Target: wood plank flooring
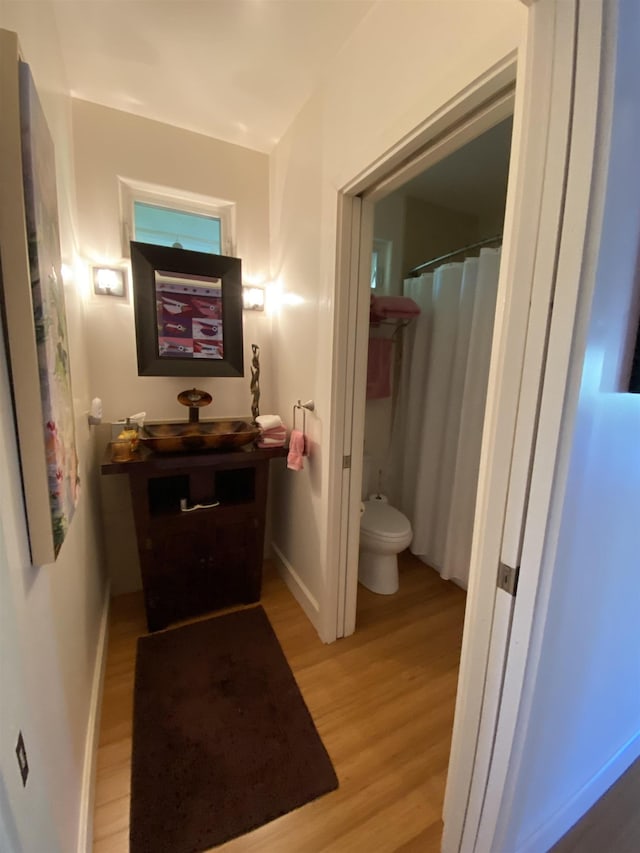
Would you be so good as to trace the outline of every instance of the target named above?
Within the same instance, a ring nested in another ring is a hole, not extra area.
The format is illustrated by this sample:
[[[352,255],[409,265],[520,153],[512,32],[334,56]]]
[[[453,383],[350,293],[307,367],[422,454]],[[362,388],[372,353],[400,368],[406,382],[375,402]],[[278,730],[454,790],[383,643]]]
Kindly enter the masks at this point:
[[[334,851],[341,853],[430,853],[440,850],[442,808],[450,744],[465,605],[465,593],[407,553],[400,558],[400,591],[392,596],[378,596],[359,586],[357,628],[355,635],[325,646],[271,565],[265,564],[262,604],[269,617],[340,779],[340,789],[215,849],[224,853],[311,853]],[[94,818],[94,853],[128,853],[132,705],[136,638],[146,632],[141,593],[113,599],[98,756]]]

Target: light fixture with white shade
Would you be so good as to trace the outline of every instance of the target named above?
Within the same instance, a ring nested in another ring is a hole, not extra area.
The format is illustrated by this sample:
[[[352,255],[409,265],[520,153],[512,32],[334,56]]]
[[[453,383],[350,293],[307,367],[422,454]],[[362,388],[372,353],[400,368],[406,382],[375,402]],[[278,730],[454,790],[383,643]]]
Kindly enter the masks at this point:
[[[265,291],[263,287],[249,286],[243,286],[242,290],[243,304],[243,310],[251,310],[264,311],[265,307]]]
[[[98,295],[104,295],[122,297],[126,296],[126,273],[124,268],[96,266],[92,268],[93,285],[94,293]]]

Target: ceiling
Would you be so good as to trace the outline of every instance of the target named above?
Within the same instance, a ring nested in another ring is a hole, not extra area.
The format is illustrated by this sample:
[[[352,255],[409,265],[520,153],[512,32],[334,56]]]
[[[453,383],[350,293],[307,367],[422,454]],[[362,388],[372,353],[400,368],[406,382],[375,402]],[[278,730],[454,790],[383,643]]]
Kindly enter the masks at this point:
[[[373,4],[375,0],[53,0],[69,85],[73,96],[265,152],[272,150],[321,79],[325,71]]]
[[[72,96],[265,152],[271,151],[321,80],[333,60],[377,0],[53,0],[69,86]],[[479,217],[504,209],[512,122],[509,118],[402,187],[398,192]]]
[[[396,191],[401,197],[409,196],[478,217],[499,218],[504,212],[507,184],[513,120],[511,116],[432,166]]]

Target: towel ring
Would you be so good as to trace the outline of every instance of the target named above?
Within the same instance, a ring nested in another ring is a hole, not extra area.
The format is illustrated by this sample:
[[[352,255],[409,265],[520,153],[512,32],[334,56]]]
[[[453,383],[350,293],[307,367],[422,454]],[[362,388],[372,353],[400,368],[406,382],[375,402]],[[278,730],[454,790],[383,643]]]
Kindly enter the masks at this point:
[[[296,411],[301,409],[303,418],[301,431],[303,435],[306,435],[306,411],[315,411],[315,404],[313,400],[309,400],[303,403],[299,400],[293,404],[292,419],[294,431],[296,428]]]

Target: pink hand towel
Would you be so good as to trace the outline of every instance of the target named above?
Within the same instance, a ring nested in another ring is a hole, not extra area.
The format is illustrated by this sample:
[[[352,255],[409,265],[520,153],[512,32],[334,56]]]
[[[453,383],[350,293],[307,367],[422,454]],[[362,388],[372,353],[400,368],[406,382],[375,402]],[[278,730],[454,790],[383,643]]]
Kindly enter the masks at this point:
[[[268,438],[260,437],[256,442],[257,446],[262,448],[271,447],[283,447],[286,443],[286,437],[278,438]]]
[[[289,446],[289,451],[287,459],[287,467],[292,470],[299,471],[303,469],[303,457],[305,449],[305,438],[302,432],[298,430],[292,430],[290,435]]]
[[[286,427],[283,425],[275,427],[267,428],[260,428],[262,433],[265,434],[277,433],[281,432],[286,431]]]
[[[262,429],[256,443],[258,447],[269,447],[284,446],[286,442],[286,437],[287,433],[286,428],[283,424],[282,426],[266,429]]]
[[[286,429],[283,425],[282,427],[265,430],[261,430],[261,438],[279,438],[286,439]]]
[[[366,399],[381,399],[391,396],[391,383],[390,378],[393,341],[387,338],[370,338],[368,351]]]

